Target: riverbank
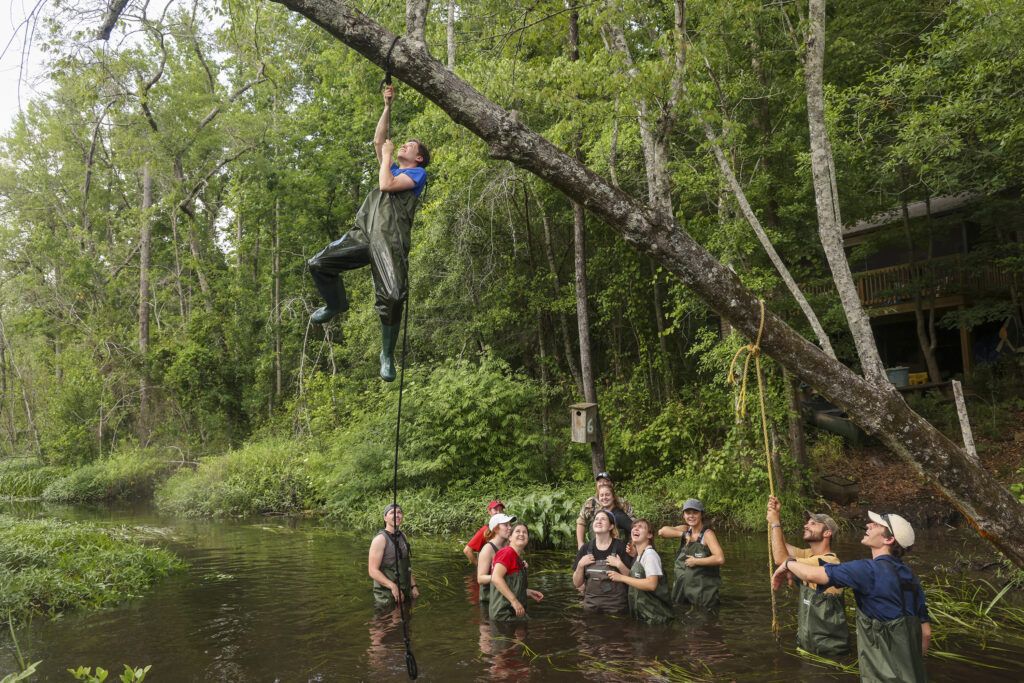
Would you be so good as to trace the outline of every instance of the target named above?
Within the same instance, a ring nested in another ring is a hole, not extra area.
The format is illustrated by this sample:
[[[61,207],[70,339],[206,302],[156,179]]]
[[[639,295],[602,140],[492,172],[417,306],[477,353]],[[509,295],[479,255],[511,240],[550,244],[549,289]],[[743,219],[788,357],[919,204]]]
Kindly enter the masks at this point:
[[[170,552],[148,545],[142,541],[142,534],[130,527],[102,528],[96,525],[37,519],[20,519],[0,514],[0,622],[9,620],[16,624],[29,620],[34,615],[56,616],[75,609],[108,607],[140,594],[161,578],[184,568],[183,562]]]

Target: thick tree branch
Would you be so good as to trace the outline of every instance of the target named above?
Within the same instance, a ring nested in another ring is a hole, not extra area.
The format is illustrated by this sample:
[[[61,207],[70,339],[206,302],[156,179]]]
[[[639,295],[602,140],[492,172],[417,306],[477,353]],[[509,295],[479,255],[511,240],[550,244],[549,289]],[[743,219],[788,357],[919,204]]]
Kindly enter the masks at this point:
[[[105,41],[109,39],[113,29],[128,4],[129,0],[115,0],[108,6],[108,10],[104,17],[96,35],[97,39]]]
[[[393,74],[442,108],[450,117],[486,142],[493,157],[512,161],[577,201],[620,233],[627,243],[665,267],[747,338],[756,338],[760,320],[760,301],[725,267],[675,222],[619,190],[530,129],[431,58],[423,46],[399,38],[390,59]],[[1017,565],[1024,567],[1024,507],[990,473],[968,461],[962,450],[906,405],[899,393],[867,380],[822,352],[771,312],[766,313],[760,349],[845,411],[866,431],[875,435],[925,477],[934,482],[985,538],[997,546]],[[383,68],[394,34],[340,0],[275,0],[310,19],[372,62]]]

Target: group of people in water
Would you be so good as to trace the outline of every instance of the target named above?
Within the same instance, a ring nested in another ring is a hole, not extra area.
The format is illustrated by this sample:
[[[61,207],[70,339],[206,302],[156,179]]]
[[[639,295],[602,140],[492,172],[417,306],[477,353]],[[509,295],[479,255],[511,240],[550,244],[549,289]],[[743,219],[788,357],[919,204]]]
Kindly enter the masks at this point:
[[[923,660],[932,634],[921,584],[901,558],[915,543],[913,527],[900,515],[870,513],[861,543],[869,547],[873,558],[840,563],[831,546],[840,529],[831,516],[807,512],[801,536],[806,548],[787,543],[781,522],[781,503],[773,496],[768,499],[766,512],[776,569],[771,581],[775,591],[787,583],[799,585],[797,642],[802,649],[826,657],[841,656],[849,652],[849,633],[845,611],[844,588],[852,589],[858,609],[857,623],[859,663],[862,681],[926,681]],[[683,503],[682,524],[655,529],[648,519],[636,516],[628,502],[617,498],[611,477],[604,471],[596,476],[595,494],[582,505],[576,524],[577,553],[572,565],[572,583],[580,592],[584,610],[597,613],[626,614],[646,623],[667,623],[675,619],[677,604],[690,609],[715,610],[720,602],[721,568],[726,557],[715,531],[708,526],[702,501],[692,497]],[[493,624],[526,618],[528,601],[542,602],[544,594],[528,587],[529,564],[523,556],[530,539],[527,525],[508,513],[500,499],[488,504],[489,518],[462,550],[475,566],[481,605]],[[409,542],[396,527],[401,525],[402,508],[390,504],[385,511],[385,526],[371,542],[368,571],[374,582],[375,601],[380,608],[393,608],[407,596],[415,600],[419,593],[409,560]],[[654,537],[679,540],[671,586],[660,556],[653,544]]]

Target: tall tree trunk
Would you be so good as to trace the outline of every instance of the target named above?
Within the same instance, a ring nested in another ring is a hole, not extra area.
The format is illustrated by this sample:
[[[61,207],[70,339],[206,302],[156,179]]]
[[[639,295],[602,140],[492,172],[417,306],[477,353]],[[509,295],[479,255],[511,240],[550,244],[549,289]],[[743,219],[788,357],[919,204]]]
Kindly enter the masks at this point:
[[[843,410],[868,433],[874,435],[943,493],[987,541],[998,548],[1017,565],[1024,568],[1024,507],[997,479],[967,458],[964,451],[907,406],[897,391],[859,376],[809,342],[768,310],[762,321],[760,300],[678,224],[624,193],[543,138],[446,69],[415,43],[398,39],[391,54],[392,71],[486,143],[491,157],[510,161],[580,202],[609,226],[617,230],[628,245],[653,258],[744,335],[753,340],[763,324],[760,349]],[[341,0],[275,0],[309,18],[378,66],[384,66],[394,35]]]
[[[673,369],[668,344],[667,331],[662,303],[663,298],[660,281],[661,277],[657,266],[649,260],[645,260],[651,271],[652,293],[652,299],[659,345],[661,356],[665,364],[665,386],[669,395],[675,395]]]
[[[428,7],[428,0],[406,0],[406,34],[409,39],[419,43],[426,48],[425,37],[425,29]]]
[[[455,28],[456,0],[448,0],[447,6],[446,27],[447,49],[447,68],[454,71],[456,63],[456,37]]]
[[[281,322],[281,284],[280,261],[280,198],[275,198],[275,205],[272,269],[273,273],[272,321],[274,345],[275,399],[280,402],[282,391],[282,357]]]
[[[582,204],[571,200],[573,215],[574,237],[574,260],[577,315],[580,357],[580,368],[585,400],[591,403],[598,403],[595,380],[593,374],[592,351],[589,332],[589,312],[588,281],[586,269],[586,227],[585,210]],[[594,440],[591,444],[592,469],[594,474],[604,471],[606,466],[601,414],[599,409],[595,422]],[[579,60],[579,36],[578,23],[579,15],[572,0],[565,0],[566,7],[571,9],[569,16],[569,60],[574,62]],[[576,153],[579,154],[577,137]]]
[[[890,391],[896,391],[887,380],[868,317],[860,300],[844,249],[842,233],[842,224],[832,149],[825,122],[823,80],[825,36],[825,0],[809,0],[809,25],[805,63],[805,81],[807,100],[811,165],[820,239],[843,307],[865,378]]]
[[[173,210],[170,213],[170,219],[172,234],[175,274],[175,286],[178,297],[179,307],[179,313],[183,321],[187,319],[187,306],[185,293],[183,283],[183,271],[181,263],[180,246],[180,237],[178,227],[178,212]]]
[[[566,314],[559,312],[554,315],[557,320],[563,343],[563,348],[567,366],[576,386],[578,395],[584,394],[584,385],[572,346],[572,338]],[[558,272],[552,240],[550,220],[544,211],[544,207],[538,202],[538,206],[540,210],[543,232],[545,253],[553,283],[555,297],[560,296],[562,286]]]
[[[589,327],[588,286],[586,270],[585,215],[583,205],[572,201],[574,229],[577,316],[580,345],[580,364],[585,400],[591,403],[598,403],[592,364]],[[598,409],[595,427],[595,439],[591,444],[592,469],[594,474],[605,471],[606,465],[601,414]]]
[[[139,278],[138,336],[139,354],[141,362],[138,436],[141,444],[146,445],[149,440],[149,421],[148,358],[150,334],[150,291],[151,232],[152,220],[150,213],[152,206],[152,178],[148,161],[143,167],[142,219],[140,229]]]
[[[912,272],[909,284],[912,290],[915,320],[915,329],[919,347],[925,360],[926,368],[931,382],[941,382],[941,374],[935,354],[937,343],[934,325],[934,280],[931,268],[933,244],[929,226],[927,258],[920,267],[917,259],[915,242],[911,230],[908,206],[906,196],[901,196],[902,222],[909,255],[909,262]],[[925,312],[925,290],[931,293],[927,296],[929,312]],[[917,271],[916,277],[913,271]]]

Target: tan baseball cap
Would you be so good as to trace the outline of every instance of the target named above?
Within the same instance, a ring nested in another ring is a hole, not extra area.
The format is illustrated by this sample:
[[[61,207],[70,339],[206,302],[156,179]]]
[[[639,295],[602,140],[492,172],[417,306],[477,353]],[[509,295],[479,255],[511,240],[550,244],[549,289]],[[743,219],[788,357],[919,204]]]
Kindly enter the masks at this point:
[[[905,549],[911,548],[915,541],[915,533],[912,526],[906,519],[899,515],[893,513],[879,514],[869,511],[868,513],[869,519],[877,524],[886,527],[895,539],[897,543]]]

